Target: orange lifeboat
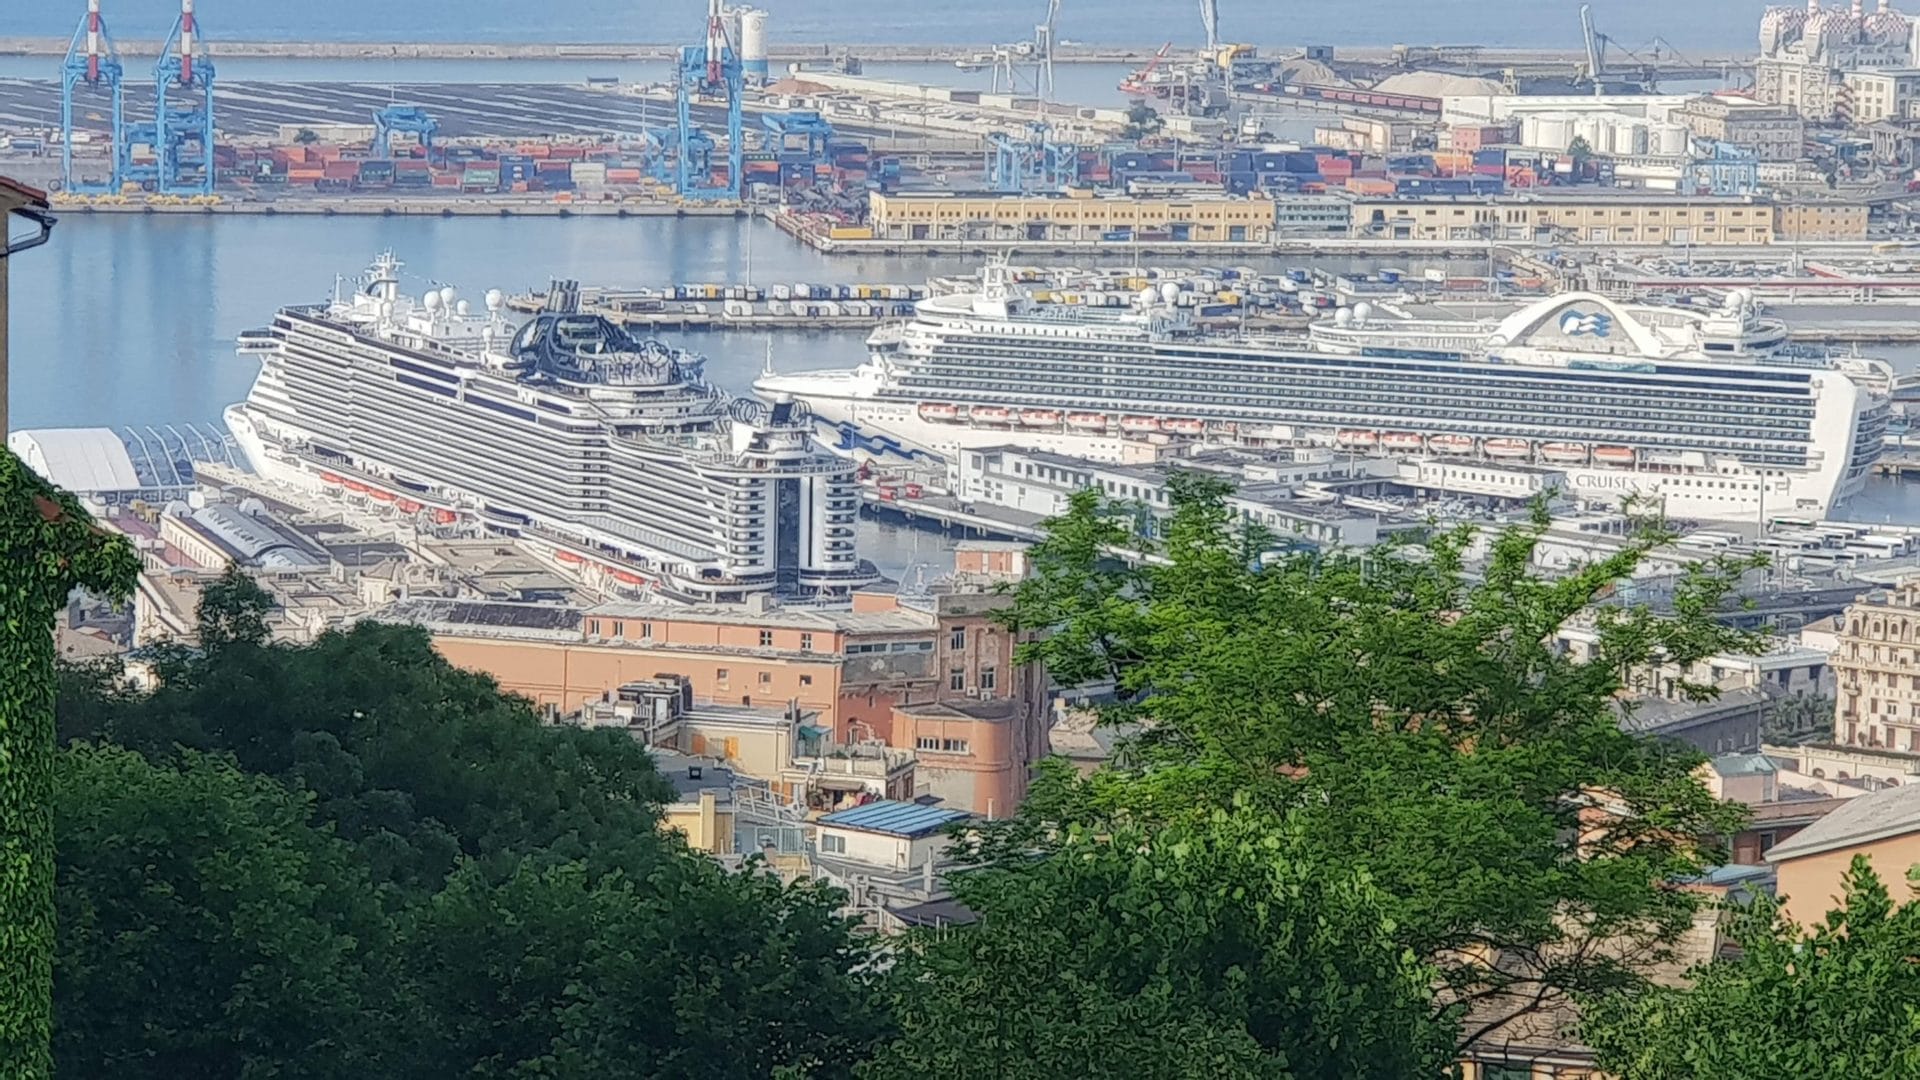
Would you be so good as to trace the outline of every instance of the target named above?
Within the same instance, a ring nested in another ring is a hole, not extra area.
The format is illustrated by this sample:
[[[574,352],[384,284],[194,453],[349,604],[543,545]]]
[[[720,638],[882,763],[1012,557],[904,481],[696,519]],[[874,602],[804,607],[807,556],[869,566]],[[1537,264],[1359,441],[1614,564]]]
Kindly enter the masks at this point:
[[[436,523],[442,525],[450,525],[454,523],[458,520],[458,516],[454,511],[445,509],[436,509],[433,514],[433,518]]]
[[[971,409],[970,416],[974,421],[989,423],[1007,423],[1011,416],[1011,409],[999,406],[976,406]]]
[[[1066,423],[1069,427],[1081,430],[1105,430],[1109,424],[1109,419],[1105,414],[1085,412],[1073,412],[1066,415]]]
[[[918,413],[922,419],[934,422],[953,422],[959,419],[959,406],[949,403],[928,402],[918,405]]]
[[[1433,436],[1429,440],[1429,447],[1434,453],[1446,455],[1466,455],[1472,452],[1474,444],[1472,437],[1455,434],[1442,434]]]
[[[1598,462],[1609,464],[1632,464],[1636,458],[1635,452],[1632,448],[1613,446],[1596,447],[1593,452],[1594,459]]]
[[[407,499],[401,499],[396,502],[397,508],[403,512],[410,514],[417,513],[424,508],[421,503]]]
[[[584,558],[580,555],[570,551],[560,550],[556,552],[557,561],[563,564],[572,565],[579,565],[585,562]]]
[[[343,481],[346,490],[357,493],[366,493],[370,490],[368,485],[355,480],[348,479]]]
[[[1373,447],[1379,442],[1378,436],[1375,432],[1362,430],[1342,430],[1337,433],[1337,441],[1341,446],[1350,447]]]
[[[637,585],[645,584],[645,579],[638,575],[626,570],[615,570],[612,576],[618,581],[624,584]]]
[[[1541,457],[1547,461],[1559,463],[1586,463],[1588,456],[1588,451],[1584,445],[1568,443],[1546,443],[1541,448]]]
[[[1421,434],[1404,432],[1390,432],[1381,436],[1381,445],[1387,449],[1419,451],[1423,448],[1425,441]]]
[[[1058,426],[1062,420],[1062,413],[1056,410],[1046,409],[1022,409],[1019,414],[1020,421],[1024,426],[1041,427]]]
[[[1152,417],[1136,416],[1125,416],[1120,419],[1120,426],[1123,432],[1130,433],[1140,433],[1157,432],[1160,428],[1160,423],[1158,419]]]
[[[373,500],[385,503],[391,503],[396,500],[396,496],[390,492],[378,489],[370,489],[368,493]]]
[[[1525,458],[1531,454],[1531,446],[1526,440],[1506,438],[1500,439],[1488,439],[1484,445],[1485,453],[1490,457],[1508,459]]]
[[[343,482],[343,478],[336,474],[329,472],[322,472],[318,475],[322,481],[331,485],[339,485]]]
[[[1166,420],[1162,422],[1163,429],[1177,434],[1188,435],[1202,435],[1205,430],[1205,422],[1198,419],[1184,418]]]

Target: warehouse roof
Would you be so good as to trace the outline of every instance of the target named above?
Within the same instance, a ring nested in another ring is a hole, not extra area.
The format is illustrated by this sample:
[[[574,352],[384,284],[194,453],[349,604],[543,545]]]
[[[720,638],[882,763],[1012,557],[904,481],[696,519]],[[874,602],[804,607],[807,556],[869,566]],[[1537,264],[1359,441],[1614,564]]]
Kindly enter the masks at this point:
[[[104,428],[18,430],[7,437],[8,446],[37,473],[55,485],[78,494],[137,491],[143,487],[123,442],[114,431]]]

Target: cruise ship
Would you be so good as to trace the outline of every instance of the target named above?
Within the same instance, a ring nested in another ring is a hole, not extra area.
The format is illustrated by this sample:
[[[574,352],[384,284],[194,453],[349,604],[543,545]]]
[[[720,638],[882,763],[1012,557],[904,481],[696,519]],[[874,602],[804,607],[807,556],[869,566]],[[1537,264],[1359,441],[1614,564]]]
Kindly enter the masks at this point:
[[[412,518],[421,528],[518,537],[591,583],[621,596],[692,602],[735,602],[766,594],[828,603],[880,578],[854,548],[859,492],[853,464],[816,442],[814,421],[804,403],[731,398],[705,381],[699,357],[631,336],[604,318],[577,313],[577,285],[557,281],[543,311],[522,322],[511,319],[498,289],[486,294],[482,311],[444,287],[415,299],[401,294],[397,259],[381,256],[355,290],[324,304],[283,308],[268,328],[243,336],[242,351],[261,355],[261,371],[247,399],[226,411],[227,425],[259,474]]]
[[[1541,299],[1496,321],[1379,318],[1364,304],[1340,311],[1292,338],[1200,333],[1167,297],[1148,290],[1127,310],[1039,302],[1001,265],[992,265],[976,291],[924,300],[911,321],[875,333],[869,362],[851,370],[764,375],[755,392],[806,402],[838,434],[842,451],[939,455],[956,467],[962,450],[1012,444],[1103,460],[1119,460],[1130,440],[1324,446],[1389,456],[1453,458],[1561,471],[1568,493],[1588,505],[1613,508],[1629,496],[1680,518],[1747,521],[1772,511],[1822,516],[1860,488],[1881,447],[1890,408],[1891,369],[1882,361],[1809,355],[1789,345],[1787,328],[1739,290],[1714,309],[1629,304],[1579,291]]]

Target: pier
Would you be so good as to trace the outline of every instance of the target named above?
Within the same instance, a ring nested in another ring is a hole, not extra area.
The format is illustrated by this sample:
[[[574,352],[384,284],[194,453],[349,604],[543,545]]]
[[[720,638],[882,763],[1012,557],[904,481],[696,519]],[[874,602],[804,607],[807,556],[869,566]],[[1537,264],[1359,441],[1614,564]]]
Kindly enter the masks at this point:
[[[1885,453],[1873,466],[1873,471],[1876,475],[1907,479],[1920,477],[1920,450],[1895,450]]]

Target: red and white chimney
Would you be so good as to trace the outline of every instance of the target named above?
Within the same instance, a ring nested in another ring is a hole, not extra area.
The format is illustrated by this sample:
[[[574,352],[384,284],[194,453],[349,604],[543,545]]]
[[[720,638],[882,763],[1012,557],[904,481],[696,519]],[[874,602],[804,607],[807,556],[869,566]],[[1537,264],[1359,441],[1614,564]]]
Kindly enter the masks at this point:
[[[181,73],[180,78],[182,85],[191,86],[194,81],[193,65],[195,29],[194,0],[182,0],[180,46]]]

